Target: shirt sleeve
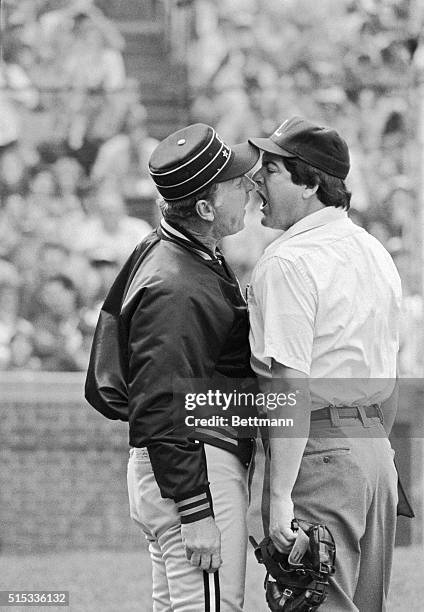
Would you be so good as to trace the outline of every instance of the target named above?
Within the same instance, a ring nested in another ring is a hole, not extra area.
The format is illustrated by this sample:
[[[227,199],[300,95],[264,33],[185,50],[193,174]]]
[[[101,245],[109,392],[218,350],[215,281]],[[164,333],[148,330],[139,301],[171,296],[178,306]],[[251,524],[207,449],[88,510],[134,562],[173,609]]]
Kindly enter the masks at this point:
[[[256,298],[262,314],[264,343],[264,356],[269,359],[273,359],[283,365],[300,371],[310,375],[314,334],[314,326],[316,311],[316,299],[313,284],[303,267],[298,263],[277,257],[273,257],[266,261],[257,279]]]
[[[189,292],[186,286],[149,287],[144,290],[131,320],[129,336],[129,416],[131,437],[134,444],[147,446],[155,477],[163,497],[174,499],[180,514],[181,522],[191,522],[213,515],[203,445],[188,438],[188,434],[184,422],[184,407],[181,400],[181,394],[175,394],[176,384],[185,379],[209,379],[212,375],[222,347],[222,338],[227,337],[228,327],[231,323],[222,308],[222,302],[211,292],[206,297],[200,292]]]

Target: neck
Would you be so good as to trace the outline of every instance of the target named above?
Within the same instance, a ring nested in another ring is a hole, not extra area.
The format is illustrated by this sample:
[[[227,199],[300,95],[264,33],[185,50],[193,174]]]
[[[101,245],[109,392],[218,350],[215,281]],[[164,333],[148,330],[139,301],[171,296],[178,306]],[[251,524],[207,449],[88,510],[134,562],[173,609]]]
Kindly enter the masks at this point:
[[[214,255],[216,250],[218,240],[209,234],[207,235],[200,233],[190,227],[188,230],[193,237],[195,238],[211,251]]]
[[[306,203],[305,208],[305,215],[303,216],[307,216],[325,208],[327,207],[315,196],[314,197],[310,199],[310,201]]]

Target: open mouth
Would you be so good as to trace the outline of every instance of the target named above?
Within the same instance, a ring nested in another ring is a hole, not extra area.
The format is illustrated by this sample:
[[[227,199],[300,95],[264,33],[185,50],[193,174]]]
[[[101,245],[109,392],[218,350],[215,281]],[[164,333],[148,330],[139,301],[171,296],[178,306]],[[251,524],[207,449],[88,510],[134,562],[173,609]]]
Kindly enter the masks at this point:
[[[266,207],[268,204],[268,202],[265,196],[259,191],[257,192],[259,196],[262,201],[260,208],[261,211],[263,211]]]

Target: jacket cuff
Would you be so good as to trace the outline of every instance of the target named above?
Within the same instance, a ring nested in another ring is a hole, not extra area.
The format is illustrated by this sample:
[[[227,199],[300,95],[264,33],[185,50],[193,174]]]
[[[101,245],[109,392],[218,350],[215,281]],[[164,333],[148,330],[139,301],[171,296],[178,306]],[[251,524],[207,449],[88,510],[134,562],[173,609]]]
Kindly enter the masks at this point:
[[[197,494],[193,494],[183,499],[179,498],[175,500],[180,517],[181,524],[191,523],[200,520],[209,516],[213,516],[213,512],[209,487],[208,490]]]

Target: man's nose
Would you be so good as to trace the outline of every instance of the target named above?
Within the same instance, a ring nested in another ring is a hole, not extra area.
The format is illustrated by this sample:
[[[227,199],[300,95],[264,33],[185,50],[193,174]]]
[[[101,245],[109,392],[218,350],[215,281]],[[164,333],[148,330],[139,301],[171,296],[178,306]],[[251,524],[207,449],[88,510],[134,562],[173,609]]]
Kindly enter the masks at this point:
[[[245,189],[247,193],[248,193],[253,190],[256,189],[256,184],[252,178],[247,175],[245,175]]]
[[[252,178],[255,183],[259,185],[262,185],[263,181],[262,172],[261,174],[261,169],[260,169],[256,171]]]

